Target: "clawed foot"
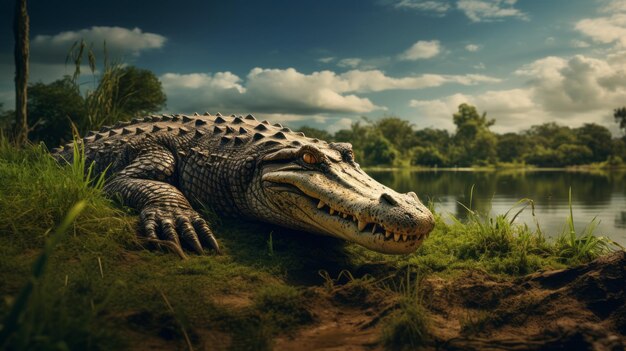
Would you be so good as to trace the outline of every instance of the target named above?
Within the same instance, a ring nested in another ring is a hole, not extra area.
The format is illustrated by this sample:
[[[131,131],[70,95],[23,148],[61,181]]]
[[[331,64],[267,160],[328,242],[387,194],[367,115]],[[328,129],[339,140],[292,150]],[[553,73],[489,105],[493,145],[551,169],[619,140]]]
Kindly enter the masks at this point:
[[[214,236],[207,223],[197,212],[192,209],[149,207],[142,210],[140,214],[140,223],[141,233],[144,239],[150,242],[161,243],[163,242],[171,244],[165,246],[174,245],[174,249],[181,257],[185,257],[180,245],[189,248],[199,254],[204,254],[203,248],[211,247],[219,254],[221,253],[217,241]]]

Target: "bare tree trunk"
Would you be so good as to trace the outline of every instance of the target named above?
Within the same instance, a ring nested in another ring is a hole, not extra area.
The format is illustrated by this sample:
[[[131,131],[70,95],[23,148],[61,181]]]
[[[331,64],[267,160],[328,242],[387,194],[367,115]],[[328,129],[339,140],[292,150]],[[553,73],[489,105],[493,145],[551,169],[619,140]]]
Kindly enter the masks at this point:
[[[15,69],[15,80],[16,116],[14,134],[15,142],[18,146],[24,144],[28,139],[27,106],[27,85],[29,73],[29,17],[28,17],[26,0],[16,0],[14,23],[14,29],[15,47],[14,51]]]

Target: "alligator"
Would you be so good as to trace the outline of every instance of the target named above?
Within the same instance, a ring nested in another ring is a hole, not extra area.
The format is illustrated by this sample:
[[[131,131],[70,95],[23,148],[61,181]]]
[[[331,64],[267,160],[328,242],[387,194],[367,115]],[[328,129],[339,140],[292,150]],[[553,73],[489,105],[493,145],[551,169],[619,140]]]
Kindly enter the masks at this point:
[[[202,254],[205,249],[220,252],[219,245],[208,223],[195,209],[208,208],[218,214],[262,221],[302,231],[326,235],[354,242],[374,251],[390,254],[414,253],[434,227],[433,215],[413,191],[403,195],[379,183],[366,174],[355,160],[351,144],[318,140],[277,124],[257,120],[254,116],[196,114],[190,115],[154,115],[121,122],[101,129],[53,151],[56,159],[71,162],[76,144],[81,144],[86,164],[92,164],[94,175],[107,174],[104,190],[106,195],[139,212],[139,236],[146,240],[159,241]]]

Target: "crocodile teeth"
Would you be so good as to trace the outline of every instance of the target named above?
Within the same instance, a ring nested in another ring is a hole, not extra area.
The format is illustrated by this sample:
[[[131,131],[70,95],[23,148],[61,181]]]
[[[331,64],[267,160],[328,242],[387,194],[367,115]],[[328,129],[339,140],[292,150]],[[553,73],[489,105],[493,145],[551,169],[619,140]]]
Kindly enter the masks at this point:
[[[332,215],[335,213],[335,210],[331,208],[330,208],[329,212],[331,216]]]
[[[344,213],[343,212],[342,216],[344,219],[348,217],[348,215]]]
[[[372,229],[371,233],[374,234],[376,232],[377,226],[375,223],[372,228]]]
[[[359,231],[363,231],[365,228],[367,224],[367,222],[358,221],[358,229]]]
[[[405,241],[407,241],[407,234],[403,234],[402,236],[402,240]]]
[[[396,233],[394,233],[394,241],[398,242],[400,238],[400,234]]]
[[[320,200],[317,206],[318,209],[320,209],[324,207],[325,205],[325,203],[324,202]]]

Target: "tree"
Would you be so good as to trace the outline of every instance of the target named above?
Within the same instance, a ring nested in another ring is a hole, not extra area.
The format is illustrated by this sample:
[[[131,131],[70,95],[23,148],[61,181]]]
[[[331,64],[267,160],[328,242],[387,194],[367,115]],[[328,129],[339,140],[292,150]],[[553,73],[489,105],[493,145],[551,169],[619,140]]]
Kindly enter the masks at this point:
[[[103,72],[99,77],[99,81],[95,90],[88,92],[85,99],[87,108],[87,118],[82,129],[97,129],[106,124],[113,124],[118,121],[131,119],[140,115],[158,111],[165,106],[166,97],[159,80],[151,71],[130,66],[124,67],[119,64],[106,65]]]
[[[446,150],[451,141],[451,136],[447,130],[439,129],[426,128],[419,130],[415,131],[414,136],[417,145],[423,147],[434,146],[442,150]]]
[[[129,118],[142,116],[159,111],[165,107],[166,100],[166,96],[163,91],[161,83],[154,73],[148,70],[138,68],[134,66],[127,66],[121,69],[116,95],[114,98],[120,107],[121,112]]]
[[[20,145],[26,142],[28,138],[27,107],[27,85],[29,73],[29,19],[26,0],[16,0],[14,19],[14,34],[15,44],[14,49],[15,71],[15,90],[16,106],[14,132],[14,139],[16,144]]]
[[[374,123],[374,127],[379,130],[386,139],[399,151],[405,154],[414,146],[416,145],[416,140],[414,134],[413,126],[407,121],[394,116],[387,116]]]
[[[412,155],[411,164],[416,165],[428,166],[432,167],[436,166],[438,167],[445,166],[448,162],[447,158],[443,155],[437,147],[433,146],[421,147],[423,146],[415,146],[411,151]]]
[[[379,131],[375,131],[369,135],[363,146],[363,152],[364,156],[361,162],[365,165],[392,165],[397,158],[397,152],[393,146],[393,144],[386,139]]]
[[[617,124],[618,122],[620,127],[626,134],[626,107],[621,107],[623,108],[618,108],[614,110],[614,117]]]
[[[363,151],[365,143],[372,131],[371,125],[363,124],[359,121],[352,123],[350,129],[346,129],[340,130],[335,133],[334,139],[339,142],[347,142],[352,144],[355,157],[356,161],[365,164],[363,161],[365,158],[364,151]]]
[[[523,155],[529,151],[529,144],[527,135],[512,133],[506,133],[498,136],[497,149],[497,155],[499,160],[503,162],[513,162],[520,159]]]
[[[574,165],[578,165],[588,163],[592,157],[593,154],[591,149],[584,145],[566,144],[562,144],[556,150],[560,161],[558,165],[561,166]]]
[[[332,140],[332,137],[330,133],[324,130],[312,127],[307,126],[303,126],[296,130],[296,131],[304,133],[307,137],[321,139],[319,140],[324,140],[328,141]]]
[[[545,124],[531,126],[531,127],[526,133],[530,138],[531,144],[540,145],[550,148],[555,149],[564,144],[576,144],[576,136],[572,129],[566,126],[560,126],[554,122],[544,123]]]
[[[574,130],[578,140],[578,144],[583,145],[589,148],[592,154],[589,159],[589,162],[601,162],[606,160],[611,155],[612,149],[612,136],[610,132],[606,127],[593,123],[587,123],[580,127]]]
[[[495,163],[497,155],[496,150],[497,140],[495,136],[489,129],[495,122],[495,120],[487,120],[485,112],[480,116],[475,107],[464,103],[458,106],[458,112],[453,115],[453,120],[457,128],[454,138],[455,145],[460,152],[451,161],[462,166],[469,166],[473,164]]]
[[[151,71],[117,63],[110,64],[107,52],[106,41],[103,46],[104,56],[104,61],[101,73],[97,76],[98,83],[94,90],[86,93],[85,99],[87,114],[81,125],[82,130],[97,129],[106,124],[113,124],[118,121],[125,120],[158,111],[165,106],[166,96],[163,91],[161,83]],[[72,80],[76,85],[81,72],[81,67],[84,56],[86,55],[91,72],[95,78],[97,65],[96,56],[93,51],[93,44],[88,46],[83,39],[75,42],[71,48],[66,58],[66,62],[74,62],[75,69]]]
[[[71,123],[79,124],[86,119],[86,109],[85,102],[79,91],[78,87],[74,84],[68,75],[62,79],[53,82],[49,84],[37,83],[30,86],[28,90],[29,96],[28,102],[30,107],[29,117],[28,121],[32,127],[30,135],[31,139],[45,142],[49,148],[57,146],[63,142],[71,141],[72,135]]]

